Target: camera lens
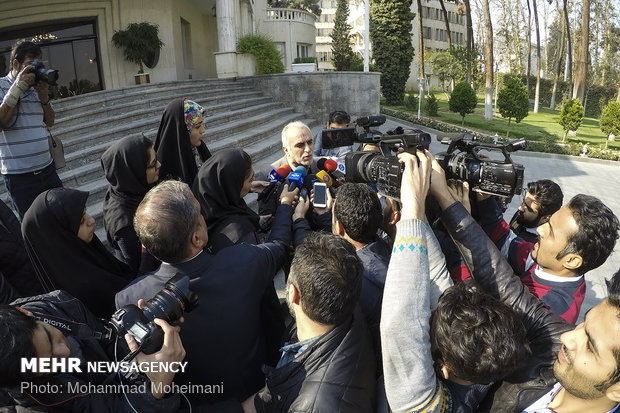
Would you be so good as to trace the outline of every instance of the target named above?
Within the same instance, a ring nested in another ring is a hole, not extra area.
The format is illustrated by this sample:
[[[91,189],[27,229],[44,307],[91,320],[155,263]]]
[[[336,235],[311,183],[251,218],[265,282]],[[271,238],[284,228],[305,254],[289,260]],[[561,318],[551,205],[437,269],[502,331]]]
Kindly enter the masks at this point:
[[[145,304],[143,311],[146,317],[151,321],[158,317],[170,323],[174,322],[180,318],[186,310],[188,312],[193,310],[197,304],[198,298],[196,294],[189,289],[189,277],[177,272],[177,274],[167,282],[164,288]]]

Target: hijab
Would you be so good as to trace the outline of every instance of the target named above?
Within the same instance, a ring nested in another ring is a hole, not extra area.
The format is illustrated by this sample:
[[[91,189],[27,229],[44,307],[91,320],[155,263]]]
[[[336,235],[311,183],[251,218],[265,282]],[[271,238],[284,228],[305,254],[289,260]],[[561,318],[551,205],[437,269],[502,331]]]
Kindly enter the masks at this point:
[[[197,174],[198,169],[189,136],[191,126],[186,123],[196,117],[196,110],[200,109],[200,115],[204,115],[204,109],[190,100],[176,99],[168,104],[162,117],[154,146],[158,159],[161,163],[160,174],[161,179],[179,179],[191,186]],[[197,149],[203,163],[212,155],[203,141]],[[188,106],[186,114],[185,106]]]
[[[87,192],[64,188],[54,188],[40,194],[25,214],[22,224],[22,230],[26,248],[37,274],[47,290],[63,289],[82,301],[94,314],[100,317],[109,318],[115,309],[114,300],[115,294],[131,281],[132,275],[130,268],[116,259],[94,234],[91,243],[84,242],[77,236],[88,196]]]
[[[259,216],[248,207],[244,199],[239,196],[247,174],[246,163],[241,149],[225,149],[217,152],[200,168],[192,189],[201,207],[201,211],[205,218],[209,234],[209,245],[217,244],[217,236],[224,236],[230,241],[229,245],[234,244],[246,235],[254,233],[259,229]]]
[[[142,136],[133,136],[121,139],[108,148],[101,157],[101,163],[109,186],[103,203],[104,223],[107,234],[108,242],[112,243],[114,235],[123,228],[133,225],[133,218],[139,204],[151,185],[147,184],[146,171],[148,162],[147,153],[147,146],[152,146],[150,139]]]

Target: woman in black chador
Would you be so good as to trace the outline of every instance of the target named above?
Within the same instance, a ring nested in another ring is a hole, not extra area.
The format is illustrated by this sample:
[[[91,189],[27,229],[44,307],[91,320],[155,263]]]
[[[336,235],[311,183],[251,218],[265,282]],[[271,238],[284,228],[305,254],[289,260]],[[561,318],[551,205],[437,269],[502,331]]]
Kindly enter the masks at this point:
[[[192,189],[201,206],[201,211],[205,218],[209,234],[208,247],[212,253],[216,253],[223,248],[242,242],[258,244],[259,218],[258,214],[251,210],[243,199],[248,193],[252,184],[254,173],[250,156],[245,152],[239,149],[224,149],[216,153],[201,167],[195,180]]]
[[[186,99],[177,99],[168,104],[162,117],[154,146],[158,159],[162,164],[160,175],[162,179],[179,179],[191,186],[201,166],[211,155],[206,145],[201,139],[205,131],[204,122],[205,109],[193,101]]]
[[[115,256],[130,266],[135,274],[142,273],[155,269],[153,265],[154,259],[144,251],[133,227],[133,220],[137,207],[149,189],[158,182],[160,164],[154,151],[152,141],[145,137],[134,136],[121,139],[105,151],[101,158],[101,162],[109,185],[103,205],[104,223],[106,229],[108,242],[114,249]]]
[[[115,310],[114,300],[115,294],[134,278],[131,269],[125,264],[119,261],[108,251],[95,234],[95,221],[85,210],[88,193],[66,188],[54,188],[40,194],[25,214],[22,224],[22,231],[26,248],[37,274],[47,291],[58,289],[65,290],[83,302],[95,315],[108,319]]]

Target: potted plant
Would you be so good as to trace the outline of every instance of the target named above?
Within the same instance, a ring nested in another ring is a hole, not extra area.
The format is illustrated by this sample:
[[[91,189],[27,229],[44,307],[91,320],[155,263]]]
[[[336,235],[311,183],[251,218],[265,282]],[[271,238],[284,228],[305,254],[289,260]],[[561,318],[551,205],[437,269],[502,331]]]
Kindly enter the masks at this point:
[[[130,23],[125,30],[116,31],[112,37],[112,42],[115,47],[122,48],[125,59],[130,62],[138,64],[139,70],[135,77],[136,84],[150,83],[150,75],[144,72],[143,64],[152,69],[157,63],[159,56],[159,52],[163,44],[158,35],[158,26],[147,22],[141,23]]]

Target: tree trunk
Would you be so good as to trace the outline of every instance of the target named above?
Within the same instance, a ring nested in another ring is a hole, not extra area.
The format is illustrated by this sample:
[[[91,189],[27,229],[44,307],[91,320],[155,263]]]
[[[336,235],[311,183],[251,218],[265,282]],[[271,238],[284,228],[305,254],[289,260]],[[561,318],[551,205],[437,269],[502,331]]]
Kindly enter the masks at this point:
[[[539,23],[537,11],[537,5],[536,0],[532,0],[536,30],[537,48],[537,54],[536,85],[535,96],[534,109],[534,113],[538,113],[539,109],[540,85],[540,79],[541,63],[540,40]]]
[[[526,35],[527,43],[527,58],[526,81],[526,86],[528,93],[528,98],[530,95],[530,84],[531,62],[531,11],[530,4],[529,0],[526,0],[527,4],[528,12],[528,20],[527,37]]]
[[[418,53],[419,67],[419,79],[425,79],[424,54],[424,48],[423,29],[422,6],[422,0],[417,0],[418,8],[418,13],[419,49]],[[421,101],[424,99],[424,85],[423,84],[421,89],[420,87],[418,91]],[[419,81],[422,82],[422,80]]]
[[[473,29],[472,24],[471,9],[469,0],[464,0],[466,11],[467,38],[466,51],[466,70],[467,68],[466,82],[472,86],[472,60],[473,38]]]
[[[573,99],[578,98],[583,105],[584,100],[586,84],[587,67],[588,57],[590,10],[590,0],[583,0],[582,7],[582,15],[581,34],[579,56],[577,60],[575,74],[573,92]]]
[[[563,24],[563,28],[561,41],[560,48],[557,59],[555,70],[555,75],[552,93],[550,105],[550,109],[553,110],[555,109],[555,105],[556,99],[557,88],[561,72],[564,52],[564,45],[566,41],[566,28],[567,30],[566,24]],[[559,11],[559,4],[556,0],[556,6]]]
[[[567,29],[567,50],[568,54],[567,59],[567,69],[568,74],[567,83],[569,86],[568,97],[572,96],[572,63],[573,65],[572,56],[572,48],[570,31],[570,27],[568,13],[567,4],[567,0],[563,0],[564,8],[565,25]]]
[[[452,42],[450,27],[447,11],[445,7],[444,0],[439,0],[440,4],[444,17],[445,24],[447,33],[448,47],[450,50]]]
[[[483,0],[483,6],[485,30],[485,67],[486,71],[485,94],[485,120],[492,120],[493,116],[492,109],[493,81],[493,77],[494,73],[493,68],[493,38],[492,25],[489,7],[489,0]]]
[[[508,118],[508,122],[507,131],[506,140],[508,140],[509,136],[509,131],[510,127],[511,117]]]
[[[617,97],[616,100],[616,101],[620,103],[620,84],[619,84]]]

